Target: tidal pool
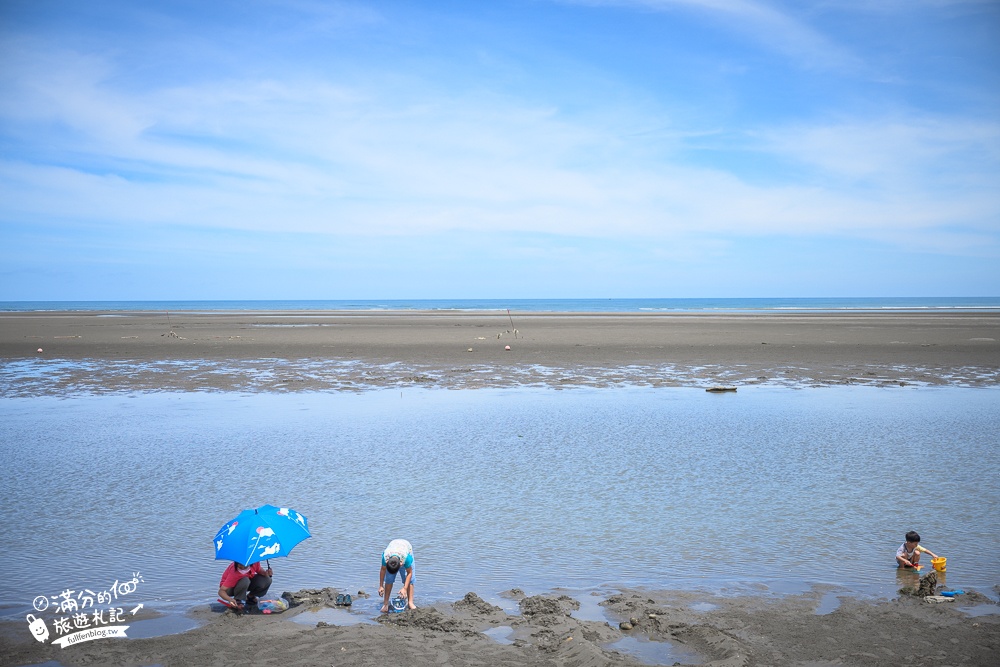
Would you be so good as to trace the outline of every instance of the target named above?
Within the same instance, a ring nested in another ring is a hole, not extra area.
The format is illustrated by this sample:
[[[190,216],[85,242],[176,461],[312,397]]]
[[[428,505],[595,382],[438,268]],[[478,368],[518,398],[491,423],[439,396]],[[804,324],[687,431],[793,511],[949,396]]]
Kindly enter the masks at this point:
[[[212,537],[239,510],[268,503],[295,508],[308,517],[313,537],[296,546],[290,557],[272,560],[276,592],[330,586],[349,592],[376,590],[381,549],[396,536],[414,544],[418,600],[458,599],[472,589],[488,600],[516,586],[531,595],[563,588],[586,591],[634,587],[779,594],[825,585],[852,596],[893,596],[902,582],[892,560],[906,530],[916,529],[930,549],[948,557],[947,585],[992,595],[1000,577],[982,545],[1000,543],[1000,446],[1000,391],[982,388],[742,388],[735,394],[715,395],[696,389],[617,388],[554,390],[522,387],[502,390],[423,390],[286,394],[182,393],[0,399],[0,463],[6,474],[1,490],[7,538],[0,606],[19,615],[38,596],[56,596],[65,590],[99,590],[142,573],[131,600],[149,606],[214,602],[223,563],[213,561]]]

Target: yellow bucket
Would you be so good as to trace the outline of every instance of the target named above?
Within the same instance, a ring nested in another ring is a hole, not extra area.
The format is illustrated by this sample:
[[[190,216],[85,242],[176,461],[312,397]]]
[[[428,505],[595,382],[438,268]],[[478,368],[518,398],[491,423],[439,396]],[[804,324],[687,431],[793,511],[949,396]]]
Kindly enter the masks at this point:
[[[934,569],[940,572],[945,572],[947,559],[943,557],[939,557],[931,559],[931,563]]]

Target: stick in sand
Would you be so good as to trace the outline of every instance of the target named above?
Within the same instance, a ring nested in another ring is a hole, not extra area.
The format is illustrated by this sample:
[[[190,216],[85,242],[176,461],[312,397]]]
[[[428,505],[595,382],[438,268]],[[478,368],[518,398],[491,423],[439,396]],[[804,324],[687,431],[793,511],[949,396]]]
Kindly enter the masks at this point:
[[[516,329],[513,324],[512,318],[508,307],[507,311],[510,322],[515,339],[517,338],[517,333]]]

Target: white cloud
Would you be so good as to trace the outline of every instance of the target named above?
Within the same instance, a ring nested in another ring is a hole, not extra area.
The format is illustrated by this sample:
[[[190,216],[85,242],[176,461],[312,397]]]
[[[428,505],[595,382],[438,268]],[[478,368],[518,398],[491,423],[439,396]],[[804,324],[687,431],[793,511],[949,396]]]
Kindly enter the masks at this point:
[[[758,134],[759,150],[780,156],[815,170],[816,177],[833,191],[871,199],[888,209],[882,226],[891,228],[901,223],[914,229],[952,223],[1000,232],[1000,195],[995,186],[1000,167],[1000,123],[949,117],[921,117],[909,119],[891,118],[876,120],[861,120],[825,125],[799,126],[768,130]],[[893,222],[888,215],[893,211],[905,212],[907,223]]]
[[[995,0],[880,0],[876,3],[869,0],[811,0],[810,5],[815,8],[864,13],[894,13],[902,11],[912,11],[916,8],[927,7],[966,10],[974,10],[978,9],[995,10],[997,6]]]
[[[0,68],[0,116],[9,130],[11,123],[51,123],[78,131],[92,137],[110,140],[136,135],[149,123],[138,115],[134,101],[116,92],[107,82],[116,69],[111,61],[98,55],[68,50],[55,45],[22,38],[7,40],[0,54],[4,64]]]
[[[630,8],[659,12],[676,11],[680,10],[699,13],[766,49],[792,57],[799,66],[834,69],[861,70],[864,66],[862,59],[805,22],[786,11],[781,11],[774,6],[758,0],[557,0],[570,4]]]
[[[449,232],[531,232],[573,237],[666,239],[699,235],[843,234],[909,244],[969,249],[997,230],[1000,202],[993,186],[1000,162],[998,125],[952,118],[889,119],[763,128],[754,135],[751,150],[804,168],[811,177],[761,185],[746,181],[724,167],[693,166],[679,150],[695,129],[667,127],[667,148],[650,149],[645,137],[621,129],[663,125],[663,111],[603,102],[584,116],[567,117],[556,108],[484,91],[439,90],[397,75],[371,75],[364,86],[311,77],[214,81],[129,93],[114,85],[114,64],[101,58],[38,45],[4,73],[0,123],[43,146],[56,125],[70,130],[58,136],[56,161],[9,158],[0,165],[0,199],[5,217],[26,220],[62,219],[126,225],[187,225],[219,228],[369,236]]]

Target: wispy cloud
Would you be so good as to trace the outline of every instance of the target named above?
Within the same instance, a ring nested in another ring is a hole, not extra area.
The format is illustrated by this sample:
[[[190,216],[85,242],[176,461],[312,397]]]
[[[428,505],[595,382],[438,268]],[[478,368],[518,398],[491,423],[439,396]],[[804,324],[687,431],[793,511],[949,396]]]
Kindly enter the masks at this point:
[[[74,235],[99,228],[106,246],[120,233],[136,248],[148,237],[163,243],[169,230],[266,253],[277,236],[310,240],[295,252],[300,265],[326,266],[327,256],[310,255],[311,247],[356,249],[383,243],[404,255],[410,246],[446,255],[448,246],[468,255],[481,245],[500,246],[523,262],[604,263],[624,274],[652,271],[662,262],[713,265],[738,248],[819,238],[878,245],[881,249],[1000,258],[1000,123],[959,105],[850,104],[839,93],[863,98],[871,87],[847,88],[856,57],[791,11],[757,0],[576,0],[573,4],[613,6],[623,11],[684,12],[745,36],[756,48],[788,55],[746,68],[672,78],[676,53],[643,69],[658,43],[617,63],[618,53],[574,53],[548,61],[550,33],[540,35],[544,47],[512,49],[475,40],[476,53],[504,63],[508,77],[454,63],[467,44],[436,52],[432,28],[408,50],[397,51],[394,19],[340,5],[302,3],[277,18],[286,29],[271,41],[257,23],[238,33],[262,40],[227,52],[156,13],[144,17],[153,47],[72,40],[26,29],[0,39],[0,135],[7,149],[0,161],[0,225],[20,231],[6,245],[17,249],[34,226],[72,246]],[[368,59],[343,55],[366,40],[365,29],[395,31]],[[576,61],[588,72],[574,90],[551,74]],[[823,69],[801,87],[780,86],[800,64]],[[698,54],[697,62],[740,62],[731,54]],[[107,248],[108,263],[126,263],[119,248]],[[184,53],[181,65],[164,62],[164,53]],[[844,89],[818,94],[830,82]],[[581,26],[601,32],[589,17]],[[611,82],[595,92],[592,81]]]
[[[557,0],[567,3],[590,6],[614,7],[659,12],[674,12],[683,11],[699,14],[729,31],[761,47],[794,59],[799,66],[810,68],[858,70],[864,68],[864,62],[859,56],[788,11],[782,11],[773,5],[757,0]]]
[[[822,125],[794,126],[778,131],[765,131],[759,135],[761,150],[772,151],[817,168],[837,179],[883,185],[919,181],[913,185],[934,190],[952,188],[959,182],[987,186],[1000,167],[1000,123],[949,117],[890,118],[868,119]]]
[[[503,230],[604,238],[624,234],[663,238],[694,231],[704,234],[851,233],[895,239],[937,227],[992,228],[1000,205],[990,182],[1000,166],[1000,125],[930,118],[912,122],[887,119],[829,125],[801,124],[761,128],[746,137],[743,150],[795,165],[799,178],[756,185],[724,167],[693,166],[684,160],[686,130],[678,128],[673,144],[652,151],[643,138],[618,131],[657,120],[638,109],[609,107],[584,119],[489,92],[426,92],[419,82],[372,78],[364,89],[313,79],[219,81],[131,93],[114,86],[114,64],[104,59],[39,46],[6,85],[18,91],[17,102],[0,105],[5,125],[63,127],[62,150],[73,164],[6,160],[0,167],[6,209],[28,217],[52,216],[127,224],[167,223],[253,230],[281,228],[307,233],[414,235],[460,230]]]

